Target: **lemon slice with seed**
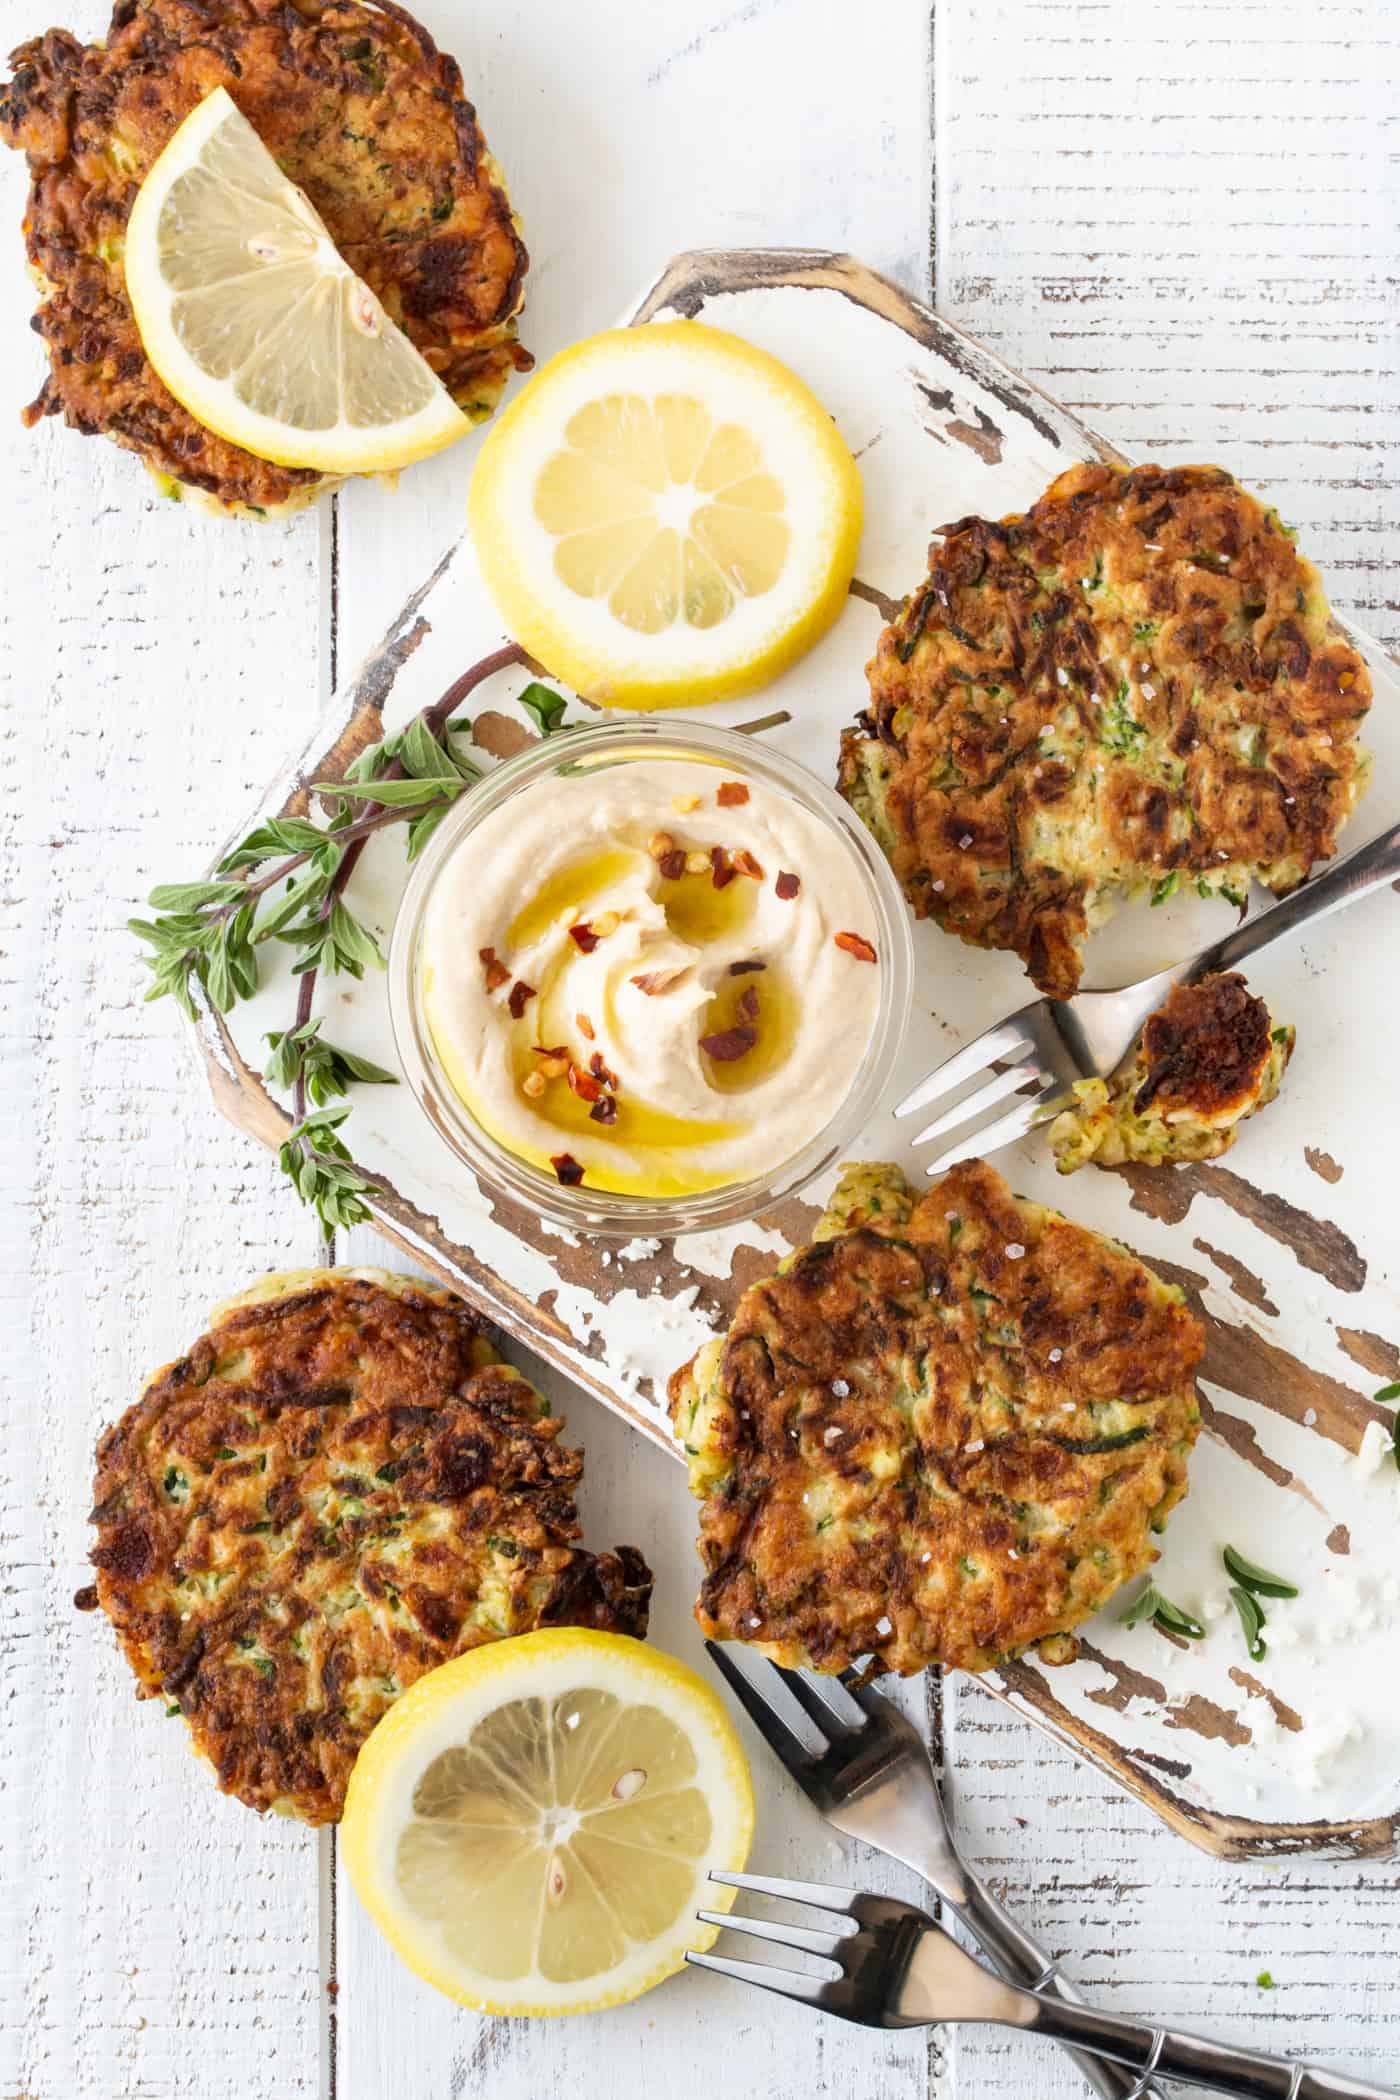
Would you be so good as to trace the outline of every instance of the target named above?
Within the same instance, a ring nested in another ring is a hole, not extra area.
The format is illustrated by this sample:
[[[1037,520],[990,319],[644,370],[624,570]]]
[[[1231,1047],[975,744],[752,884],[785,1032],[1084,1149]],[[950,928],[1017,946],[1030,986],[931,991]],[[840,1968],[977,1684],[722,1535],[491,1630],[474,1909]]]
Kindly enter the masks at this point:
[[[484,444],[469,495],[469,519],[480,566],[510,632],[557,677],[600,704],[634,708],[696,704],[753,690],[809,648],[839,614],[854,568],[863,517],[859,472],[828,412],[792,370],[739,338],[700,323],[681,321],[606,332],[563,352],[540,371],[501,418]]]
[[[147,356],[170,391],[207,429],[267,461],[339,475],[391,471],[440,450],[471,427],[428,364],[340,255],[310,200],[286,176],[226,91],[219,87],[190,114],[166,145],[139,190],[127,228],[124,262],[127,289]]]
[[[553,2014],[598,2009],[635,1997],[681,1966],[686,1951],[711,1945],[716,1931],[696,1924],[697,1907],[725,1908],[733,1892],[707,1882],[709,1870],[742,1868],[752,1834],[753,1800],[744,1752],[718,1699],[686,1666],[633,1639],[578,1629],[550,1629],[481,1647],[419,1679],[374,1729],[352,1772],[341,1831],[342,1854],[360,1902],[417,1975],[459,2002],[493,2014]]]

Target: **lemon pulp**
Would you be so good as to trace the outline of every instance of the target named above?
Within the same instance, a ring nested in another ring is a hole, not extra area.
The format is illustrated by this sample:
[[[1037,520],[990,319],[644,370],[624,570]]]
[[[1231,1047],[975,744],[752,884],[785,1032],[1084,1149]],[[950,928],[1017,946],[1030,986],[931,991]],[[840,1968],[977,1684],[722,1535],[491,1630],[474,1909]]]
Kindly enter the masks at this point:
[[[145,353],[173,395],[208,429],[264,459],[335,475],[396,469],[456,441],[470,426],[417,349],[387,315],[375,294],[341,257],[309,199],[287,177],[224,89],[218,88],[190,113],[159,155],[138,192],[127,230],[123,266]]]
[[[623,2001],[659,1981],[715,1935],[693,1917],[700,1904],[723,1908],[730,1891],[707,1882],[710,1869],[742,1867],[752,1830],[753,1802],[747,1766],[731,1724],[713,1693],[683,1664],[625,1636],[554,1628],[474,1650],[418,1680],[373,1731],[352,1773],[341,1835],[344,1859],[358,1896],[402,1957],[418,1974],[459,2001],[496,2013],[576,2011]]]
[[[550,360],[505,412],[484,445],[469,494],[469,520],[481,570],[511,633],[555,674],[587,697],[622,708],[695,704],[754,689],[810,647],[841,610],[853,571],[863,515],[859,473],[830,417],[800,379],[777,359],[734,336],[697,322],[679,321],[605,332]]]

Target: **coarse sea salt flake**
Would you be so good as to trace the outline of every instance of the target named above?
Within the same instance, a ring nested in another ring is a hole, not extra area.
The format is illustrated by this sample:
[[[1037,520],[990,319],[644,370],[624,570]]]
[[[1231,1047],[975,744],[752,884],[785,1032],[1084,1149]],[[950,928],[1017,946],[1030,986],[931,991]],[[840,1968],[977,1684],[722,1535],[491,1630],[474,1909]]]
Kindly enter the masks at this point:
[[[1014,1242],[1008,1244],[1005,1250],[1007,1257],[1012,1260],[1018,1260],[1024,1257],[1026,1249],[1022,1243]]]

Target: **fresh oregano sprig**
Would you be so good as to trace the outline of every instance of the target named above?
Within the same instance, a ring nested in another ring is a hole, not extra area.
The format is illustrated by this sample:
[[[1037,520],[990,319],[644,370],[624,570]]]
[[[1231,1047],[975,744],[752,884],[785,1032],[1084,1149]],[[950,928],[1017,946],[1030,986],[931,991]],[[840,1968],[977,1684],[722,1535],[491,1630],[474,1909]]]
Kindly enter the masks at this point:
[[[451,804],[480,777],[479,769],[455,749],[454,737],[471,732],[471,718],[457,711],[473,689],[500,670],[529,661],[512,643],[479,661],[404,729],[359,753],[341,780],[314,783],[329,812],[324,824],[302,816],[275,816],[258,825],[225,856],[214,878],[156,887],[148,899],[156,918],[129,920],[130,929],[150,949],[148,1001],[171,995],[191,1018],[197,1017],[195,986],[221,1014],[258,990],[260,946],[274,937],[298,951],[291,971],[300,979],[295,1015],[288,1030],[270,1032],[266,1081],[292,1093],[292,1126],[278,1153],[281,1167],[328,1230],[364,1221],[375,1184],[357,1171],[340,1133],[351,1106],[341,1098],[352,1083],[395,1084],[394,1075],[326,1041],[312,1009],[321,972],[362,977],[366,969],[385,966],[378,941],[344,902],[344,892],[368,837],[391,825],[405,825],[408,857],[414,859]],[[521,699],[544,735],[560,729],[566,701],[536,682]]]

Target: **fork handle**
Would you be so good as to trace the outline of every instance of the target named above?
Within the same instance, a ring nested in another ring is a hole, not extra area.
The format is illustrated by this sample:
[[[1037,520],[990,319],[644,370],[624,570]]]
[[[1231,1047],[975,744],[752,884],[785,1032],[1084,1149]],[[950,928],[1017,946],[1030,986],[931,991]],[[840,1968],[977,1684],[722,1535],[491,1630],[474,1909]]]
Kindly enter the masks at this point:
[[[966,1930],[1006,1978],[1046,1998],[1052,1997],[1074,2006],[1082,2002],[1076,1989],[1060,1974],[1058,1965],[976,1876],[964,1866],[955,1904],[949,1891],[949,1904]],[[1104,2100],[1162,2100],[1144,2077],[1102,2056],[1083,2052],[1071,2044],[1067,2049],[1087,2083]]]
[[[1396,2100],[1395,2092],[1276,2057],[1234,2047],[1180,2031],[1154,2027],[1068,2002],[1045,1993],[1020,1992],[1020,2013],[1006,2018],[1005,2024],[1080,2048],[1098,2052],[1144,2076],[1158,2075],[1235,2096],[1239,2100]]]
[[[1362,898],[1400,875],[1400,825],[1395,825],[1329,868],[1256,917],[1246,921],[1199,957],[1190,974],[1194,977],[1218,970],[1230,970],[1271,942]]]

